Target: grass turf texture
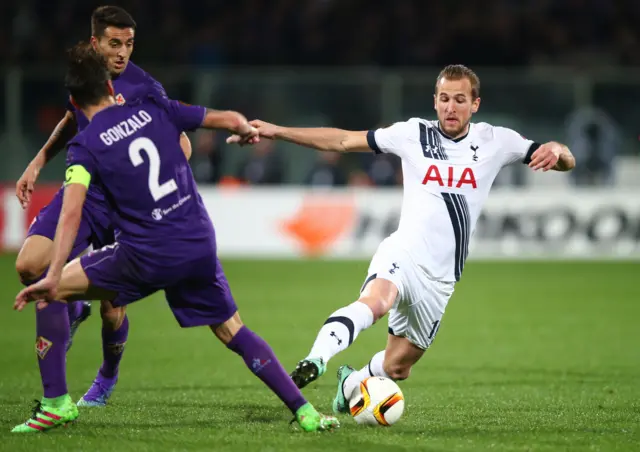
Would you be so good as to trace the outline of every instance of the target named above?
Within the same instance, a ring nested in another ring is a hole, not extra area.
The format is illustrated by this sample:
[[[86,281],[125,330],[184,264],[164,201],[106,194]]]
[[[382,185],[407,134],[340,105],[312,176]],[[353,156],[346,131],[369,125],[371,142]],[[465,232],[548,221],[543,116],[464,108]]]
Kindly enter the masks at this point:
[[[34,317],[31,308],[22,313],[11,312],[11,303],[20,286],[13,272],[13,256],[0,258],[1,292],[6,307],[1,317],[0,450],[48,450],[140,451],[175,450],[312,451],[363,450],[372,451],[421,450],[473,451],[640,450],[640,291],[638,263],[501,263],[469,262],[462,282],[458,285],[434,345],[414,369],[410,379],[400,384],[408,401],[404,417],[392,428],[359,427],[347,416],[339,433],[324,435],[291,432],[287,422],[292,418],[278,400],[246,369],[240,359],[220,345],[206,328],[180,330],[160,294],[129,307],[131,330],[117,388],[107,409],[82,409],[77,424],[42,435],[11,435],[8,430],[28,417],[32,399],[41,397],[34,346]],[[354,300],[365,276],[367,262],[258,262],[226,260],[224,264],[245,323],[265,338],[273,347],[288,371],[307,353],[319,327],[333,310]],[[68,358],[69,391],[76,401],[89,386],[101,361],[99,308],[95,303],[93,315],[80,329]],[[335,371],[342,362],[359,367],[386,344],[386,320],[360,335],[352,347],[330,362],[327,375],[303,392],[322,411],[329,412],[335,387]]]

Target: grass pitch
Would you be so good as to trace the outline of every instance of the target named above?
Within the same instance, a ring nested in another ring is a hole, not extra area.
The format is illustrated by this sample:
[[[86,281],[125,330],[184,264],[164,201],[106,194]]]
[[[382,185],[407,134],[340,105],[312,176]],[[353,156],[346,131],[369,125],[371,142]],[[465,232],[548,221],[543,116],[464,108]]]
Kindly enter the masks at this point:
[[[0,256],[0,291],[6,308],[0,318],[0,450],[13,451],[157,451],[161,450],[272,451],[488,451],[640,450],[640,267],[639,263],[501,263],[469,262],[448,308],[435,343],[402,386],[407,402],[405,416],[392,428],[362,428],[346,416],[341,430],[333,434],[303,434],[289,429],[290,413],[245,367],[240,359],[220,345],[206,328],[182,330],[177,325],[160,294],[129,307],[131,329],[117,388],[107,409],[82,409],[78,422],[69,428],[32,436],[9,434],[10,429],[30,416],[31,400],[41,396],[34,345],[34,317],[31,309],[20,314],[11,310],[12,301],[20,287],[13,268],[14,256]],[[223,261],[244,322],[270,343],[288,370],[308,352],[318,328],[333,310],[355,299],[366,272],[367,262],[277,261],[228,261]],[[88,388],[101,362],[99,308],[94,304],[94,314],[80,329],[67,359],[70,395],[77,400]],[[360,368],[386,341],[386,320],[361,334],[350,349],[333,359],[326,376],[303,391],[309,400],[322,410],[329,413],[335,389],[335,369],[344,362]]]

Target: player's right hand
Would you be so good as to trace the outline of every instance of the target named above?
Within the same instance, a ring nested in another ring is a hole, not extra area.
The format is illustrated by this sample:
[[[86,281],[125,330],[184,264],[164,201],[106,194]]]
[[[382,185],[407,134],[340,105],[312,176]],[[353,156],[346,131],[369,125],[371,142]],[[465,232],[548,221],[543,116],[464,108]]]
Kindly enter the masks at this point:
[[[257,129],[261,137],[269,139],[274,139],[278,129],[279,129],[279,126],[264,121],[258,120],[252,120],[249,124]]]
[[[16,195],[23,209],[26,209],[31,201],[31,196],[34,190],[34,187],[39,174],[39,169],[33,165],[31,163],[26,169],[16,184]]]
[[[253,120],[248,123],[258,131],[258,135],[249,139],[246,139],[236,134],[230,137],[225,141],[229,144],[237,144],[241,145],[250,144],[256,144],[260,138],[274,139],[278,129],[278,126],[264,121],[258,120]]]

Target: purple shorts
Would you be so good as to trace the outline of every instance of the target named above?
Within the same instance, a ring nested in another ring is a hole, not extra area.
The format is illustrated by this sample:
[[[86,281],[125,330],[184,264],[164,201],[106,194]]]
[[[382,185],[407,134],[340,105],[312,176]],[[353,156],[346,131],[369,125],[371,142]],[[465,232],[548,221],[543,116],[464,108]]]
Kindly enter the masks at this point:
[[[189,327],[221,324],[233,316],[237,310],[229,285],[220,263],[215,254],[185,262],[181,265],[163,264],[149,265],[148,261],[142,262],[130,248],[116,243],[90,253],[81,257],[81,264],[92,286],[118,293],[113,303],[114,306],[124,306],[144,298],[160,290],[164,290],[170,308],[181,327]]]
[[[77,236],[70,258],[72,260],[92,245],[94,249],[98,249],[115,241],[107,206],[105,201],[100,202],[93,193],[89,192],[86,199],[83,209],[82,217]],[[41,210],[29,228],[27,236],[38,235],[54,240],[59,217],[61,212],[64,192],[63,186],[55,195],[51,202]]]

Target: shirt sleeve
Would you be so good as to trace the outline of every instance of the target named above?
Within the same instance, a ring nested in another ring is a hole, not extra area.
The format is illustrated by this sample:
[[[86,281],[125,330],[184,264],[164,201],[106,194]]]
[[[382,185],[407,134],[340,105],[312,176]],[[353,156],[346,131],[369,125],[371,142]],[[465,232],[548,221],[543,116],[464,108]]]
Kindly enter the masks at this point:
[[[65,174],[65,186],[71,184],[81,184],[88,188],[92,179],[94,178],[96,167],[93,157],[87,149],[80,145],[75,143],[69,145],[67,153],[67,166]]]
[[[372,151],[377,154],[384,153],[391,153],[403,158],[410,148],[409,143],[415,139],[419,132],[419,126],[417,120],[411,119],[405,122],[397,122],[388,127],[375,130],[369,130],[367,133],[367,142]]]
[[[163,103],[165,109],[168,113],[171,120],[180,131],[191,131],[199,128],[202,124],[207,110],[205,107],[186,104],[177,100],[165,99]]]
[[[539,148],[541,144],[532,140],[528,139],[511,129],[502,127],[495,127],[496,137],[500,141],[502,150],[504,155],[504,165],[508,165],[519,161],[525,164],[530,164],[532,154]]]
[[[150,92],[157,96],[161,98],[168,98],[167,94],[165,89],[161,83],[153,79],[150,79],[149,88]]]

